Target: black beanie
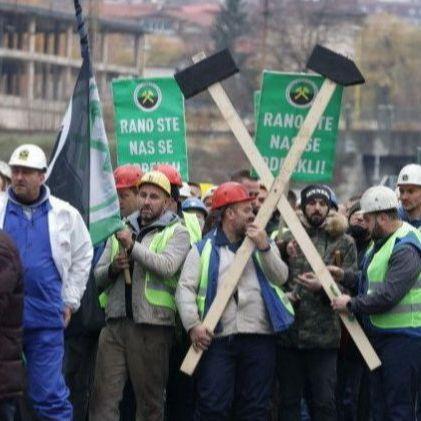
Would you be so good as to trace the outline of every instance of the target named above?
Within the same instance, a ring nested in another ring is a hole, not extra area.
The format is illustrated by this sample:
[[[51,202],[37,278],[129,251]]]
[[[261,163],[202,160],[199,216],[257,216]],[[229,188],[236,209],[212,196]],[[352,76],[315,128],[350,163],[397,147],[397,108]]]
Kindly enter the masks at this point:
[[[305,207],[308,203],[310,201],[317,198],[324,199],[330,208],[331,197],[329,189],[325,187],[327,186],[317,184],[313,184],[306,187],[301,191],[301,208],[304,212]]]
[[[349,209],[347,215],[349,220],[354,213],[360,211],[361,209],[360,201],[356,201]]]
[[[175,200],[173,201],[179,202],[180,196],[179,187],[177,185],[171,184],[171,198]]]

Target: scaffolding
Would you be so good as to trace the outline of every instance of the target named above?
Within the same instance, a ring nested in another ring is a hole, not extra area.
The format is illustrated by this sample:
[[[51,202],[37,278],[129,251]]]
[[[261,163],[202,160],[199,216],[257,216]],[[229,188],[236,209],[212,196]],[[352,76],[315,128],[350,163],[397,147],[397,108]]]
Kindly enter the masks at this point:
[[[30,130],[55,130],[59,126],[63,113],[71,94],[81,63],[79,48],[79,37],[77,33],[74,14],[70,12],[65,12],[7,2],[0,2],[0,128]],[[104,101],[110,100],[107,84],[112,78],[123,76],[138,76],[143,74],[144,42],[144,31],[139,24],[102,19],[95,19],[91,26],[96,32],[90,36],[94,43],[92,58],[98,85]],[[122,35],[128,38],[127,46],[133,46],[133,58],[131,63],[126,65],[111,62],[110,55],[113,35]]]

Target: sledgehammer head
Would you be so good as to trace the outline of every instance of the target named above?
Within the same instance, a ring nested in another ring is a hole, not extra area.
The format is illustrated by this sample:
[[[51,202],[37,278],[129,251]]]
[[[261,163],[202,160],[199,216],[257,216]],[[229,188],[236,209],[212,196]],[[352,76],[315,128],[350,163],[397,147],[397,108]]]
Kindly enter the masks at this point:
[[[353,61],[320,45],[316,45],[307,63],[307,68],[308,68],[322,75],[336,83],[345,86],[361,84],[365,83],[365,79]]]
[[[185,97],[187,99],[205,90],[210,86],[231,76],[239,71],[228,49],[225,49],[173,75]]]

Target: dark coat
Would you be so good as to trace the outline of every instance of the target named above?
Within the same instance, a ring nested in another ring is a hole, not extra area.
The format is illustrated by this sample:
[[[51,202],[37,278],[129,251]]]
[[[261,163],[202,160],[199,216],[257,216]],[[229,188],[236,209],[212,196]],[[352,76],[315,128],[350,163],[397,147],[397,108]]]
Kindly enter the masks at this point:
[[[0,229],[0,400],[20,396],[23,390],[24,374],[24,370],[22,360],[22,328],[23,294],[22,269],[18,252],[10,238]]]
[[[290,278],[286,286],[286,290],[295,291],[301,298],[295,306],[295,322],[285,334],[281,335],[281,342],[282,346],[312,349],[325,349],[338,348],[340,339],[340,327],[339,318],[336,312],[332,310],[329,299],[323,290],[313,292],[295,283],[298,275],[312,270],[301,250],[297,249],[298,255],[294,258],[288,258],[288,264],[290,271]],[[299,215],[302,223],[312,241],[326,265],[334,264],[345,269],[357,270],[357,259],[355,243],[352,237],[345,234],[348,225],[346,218],[337,212],[331,211],[323,224],[318,228],[311,227],[300,211]],[[286,233],[282,239],[286,243],[293,238],[291,233]]]

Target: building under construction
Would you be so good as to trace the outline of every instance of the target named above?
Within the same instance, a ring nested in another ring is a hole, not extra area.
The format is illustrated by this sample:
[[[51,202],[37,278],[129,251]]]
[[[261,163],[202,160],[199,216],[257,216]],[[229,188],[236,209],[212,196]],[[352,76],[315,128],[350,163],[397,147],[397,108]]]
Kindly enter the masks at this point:
[[[32,5],[22,5],[22,0],[0,0],[0,132],[24,130],[33,135],[37,132],[53,132],[57,133],[81,64],[79,42],[71,0],[43,0],[44,8],[34,5],[42,0],[31,0]],[[185,48],[180,56],[174,59],[176,66],[189,55],[206,48],[206,38],[202,34],[208,34],[217,10],[213,2],[198,6],[190,4],[177,8],[160,8],[152,3],[121,1],[84,0],[85,12],[89,11],[88,27],[90,31],[91,54],[106,116],[111,117],[110,96],[108,88],[111,79],[121,76],[158,76],[162,69],[145,70],[145,32],[176,35],[181,31]],[[356,107],[350,103],[344,103],[334,183],[338,186],[337,192],[344,197],[375,183],[381,182],[384,174],[397,174],[403,165],[415,161],[417,149],[421,160],[419,144],[421,128],[418,109],[409,111],[390,102],[390,98],[383,98],[366,112],[364,107]],[[192,179],[221,181],[226,179],[226,170],[234,162],[239,166],[247,166],[247,161],[220,115],[203,98],[191,100],[187,107],[189,130],[189,154],[192,165]],[[346,23],[332,40],[332,45],[351,45],[360,27],[361,14],[338,16],[340,23]],[[4,158],[14,148],[3,145]],[[359,104],[362,90],[358,89],[355,95]],[[242,97],[233,103],[241,104],[247,100]],[[106,124],[112,125],[112,118],[106,118]],[[242,46],[255,45],[250,40]],[[217,159],[218,166],[209,165]],[[155,50],[150,54],[160,55]]]
[[[77,33],[74,13],[47,9],[39,7],[0,1],[0,129],[44,130],[42,131],[56,130],[59,126],[81,64],[79,45],[79,37]],[[141,75],[143,70],[144,32],[139,24],[94,18],[88,21],[91,43],[95,44],[93,57],[97,81],[103,100],[110,99],[106,85],[111,79],[120,76]],[[112,40],[115,35],[127,38],[126,46],[132,46],[133,52],[130,58],[132,62],[125,65],[114,64],[111,59]]]

